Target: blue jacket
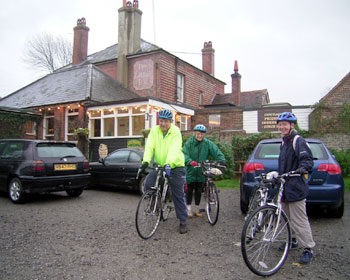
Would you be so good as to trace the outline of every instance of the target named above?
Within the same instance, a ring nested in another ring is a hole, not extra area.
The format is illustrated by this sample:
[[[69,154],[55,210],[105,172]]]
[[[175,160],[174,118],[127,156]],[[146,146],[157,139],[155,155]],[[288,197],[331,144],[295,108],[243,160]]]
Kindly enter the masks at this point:
[[[297,131],[292,131],[291,136],[283,137],[281,147],[280,145],[279,168],[279,174],[282,174],[291,171],[295,170],[301,167],[305,168],[307,171],[311,171],[313,164],[313,159],[311,151],[304,138],[300,136],[296,141],[294,151],[293,144],[294,137],[297,135]],[[293,177],[287,178],[286,183],[284,187],[284,200],[287,202],[292,202],[301,200],[307,197],[309,189],[305,176],[298,177]]]

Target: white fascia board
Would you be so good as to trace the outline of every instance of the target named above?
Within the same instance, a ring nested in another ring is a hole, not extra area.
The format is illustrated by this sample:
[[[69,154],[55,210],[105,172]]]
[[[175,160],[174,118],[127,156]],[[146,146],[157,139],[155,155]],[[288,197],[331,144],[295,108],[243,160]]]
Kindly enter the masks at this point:
[[[155,100],[150,99],[149,102],[149,104],[156,107],[160,107],[166,109],[171,110],[171,111],[175,110],[180,113],[187,115],[194,116],[195,112],[194,110],[186,108],[176,105],[171,105],[167,103]]]

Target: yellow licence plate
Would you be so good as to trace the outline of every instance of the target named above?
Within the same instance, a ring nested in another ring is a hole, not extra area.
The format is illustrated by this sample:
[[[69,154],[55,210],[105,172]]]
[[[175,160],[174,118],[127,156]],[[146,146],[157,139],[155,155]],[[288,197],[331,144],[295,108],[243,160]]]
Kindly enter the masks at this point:
[[[55,171],[68,170],[76,170],[77,168],[76,169],[76,164],[56,164],[54,165],[54,169]]]

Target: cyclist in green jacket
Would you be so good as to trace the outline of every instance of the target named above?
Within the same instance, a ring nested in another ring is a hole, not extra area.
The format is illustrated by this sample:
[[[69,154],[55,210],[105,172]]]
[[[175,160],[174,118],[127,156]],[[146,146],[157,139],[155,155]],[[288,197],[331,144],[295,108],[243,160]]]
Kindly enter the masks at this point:
[[[201,174],[201,168],[193,168],[198,165],[198,163],[209,159],[209,155],[213,160],[220,161],[221,165],[225,165],[225,157],[218,147],[213,142],[206,138],[205,139],[206,128],[203,124],[198,124],[194,127],[195,135],[187,140],[183,148],[183,152],[185,156],[186,177],[187,187],[187,192],[186,196],[187,200],[187,208],[188,214],[191,219],[192,215],[192,208],[191,208],[193,192],[195,193],[195,209],[194,213],[196,217],[201,217],[202,215],[199,211],[199,207],[203,185],[205,181],[205,177]]]
[[[173,115],[171,111],[165,109],[160,111],[158,115],[159,119],[159,125],[152,128],[147,139],[143,160],[142,169],[147,168],[154,154],[154,161],[165,168],[168,177],[176,212],[177,217],[180,221],[180,233],[182,234],[187,232],[186,220],[188,219],[188,216],[186,208],[184,190],[185,176],[184,159],[184,155],[182,151],[182,136],[178,127],[172,124]],[[157,173],[153,170],[147,177],[145,181],[145,190],[154,187]]]

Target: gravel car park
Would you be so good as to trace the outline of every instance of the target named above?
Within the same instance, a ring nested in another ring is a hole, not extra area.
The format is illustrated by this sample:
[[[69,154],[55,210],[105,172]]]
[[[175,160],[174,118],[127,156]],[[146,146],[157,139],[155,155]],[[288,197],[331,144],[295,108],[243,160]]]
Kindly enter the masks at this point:
[[[189,232],[181,236],[178,232],[178,222],[173,212],[168,220],[161,225],[155,235],[150,239],[145,241],[138,236],[135,226],[135,213],[140,194],[133,191],[119,191],[109,188],[86,190],[80,197],[74,198],[59,193],[43,194],[35,194],[29,202],[19,207],[11,203],[5,195],[0,196],[0,279],[119,279],[201,279],[262,279],[253,274],[245,265],[241,255],[240,240],[244,219],[239,206],[239,189],[220,190],[220,215],[218,223],[213,227],[203,218],[194,218],[188,221]],[[345,192],[345,213],[341,219],[330,219],[317,213],[310,213],[310,220],[316,245],[314,261],[306,266],[298,264],[300,252],[296,250],[291,251],[283,268],[269,279],[350,279],[350,239],[349,235],[350,217],[350,192]]]

